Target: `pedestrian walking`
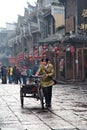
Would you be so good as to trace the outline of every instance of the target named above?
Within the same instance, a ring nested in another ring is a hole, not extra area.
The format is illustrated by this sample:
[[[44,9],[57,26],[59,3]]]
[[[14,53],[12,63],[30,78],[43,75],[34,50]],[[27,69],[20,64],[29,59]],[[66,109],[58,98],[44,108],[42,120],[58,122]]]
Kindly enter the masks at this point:
[[[18,67],[14,66],[13,69],[13,82],[16,83],[17,82],[16,79],[16,68]]]
[[[32,79],[33,71],[31,67],[28,71],[28,82],[31,83],[32,81]]]
[[[34,67],[33,71],[33,75],[35,75],[39,67],[38,63],[36,61]]]
[[[30,68],[29,71],[28,75],[29,75],[30,78],[33,74],[32,68]]]
[[[23,66],[21,71],[22,81],[23,79],[23,84],[26,84],[27,83],[28,71],[28,70],[26,66]]]
[[[18,84],[19,81],[21,84],[21,73],[18,67],[16,66],[14,66],[13,69],[13,80],[15,84]]]
[[[11,66],[9,66],[8,71],[8,77],[9,83],[12,83],[13,79],[13,67]]]
[[[41,79],[41,84],[43,91],[45,99],[46,106],[47,108],[51,107],[52,92],[52,87],[54,84],[54,80],[53,82],[52,78],[54,75],[54,69],[52,64],[48,62],[50,61],[49,60],[47,57],[46,59],[42,59],[42,61],[38,70],[36,73],[36,77],[37,76],[40,74],[44,75],[43,76]]]
[[[7,70],[6,66],[2,66],[1,69],[1,74],[2,80],[2,84],[6,84],[7,82]]]
[[[63,58],[61,59],[60,60],[59,65],[60,77],[62,79],[66,78],[65,77],[65,62]]]
[[[21,83],[21,73],[18,67],[16,67],[16,84]]]

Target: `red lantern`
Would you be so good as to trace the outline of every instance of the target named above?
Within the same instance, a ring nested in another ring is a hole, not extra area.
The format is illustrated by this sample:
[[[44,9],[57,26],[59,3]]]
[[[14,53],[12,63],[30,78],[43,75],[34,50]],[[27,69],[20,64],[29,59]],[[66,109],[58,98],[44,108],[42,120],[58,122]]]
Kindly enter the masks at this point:
[[[32,58],[32,55],[29,55],[29,58]]]
[[[34,56],[34,59],[37,59],[38,57],[39,56]]]
[[[44,44],[43,49],[46,49],[46,45],[45,46]]]
[[[71,46],[70,49],[71,53],[74,53],[75,51],[74,46]]]
[[[30,61],[34,60],[31,58],[33,57],[29,58]]]
[[[38,50],[37,50],[33,52],[35,53],[33,54],[38,54]]]
[[[59,54],[61,52],[57,51],[56,50],[56,54]]]
[[[42,56],[42,55],[40,55],[39,57],[41,60]]]
[[[59,50],[59,49],[56,45],[54,48],[55,52]]]
[[[45,51],[44,49],[43,54],[46,54],[46,50]]]
[[[46,57],[46,54],[42,55],[45,57]]]
[[[39,49],[37,48],[39,47],[35,46],[35,50]]]

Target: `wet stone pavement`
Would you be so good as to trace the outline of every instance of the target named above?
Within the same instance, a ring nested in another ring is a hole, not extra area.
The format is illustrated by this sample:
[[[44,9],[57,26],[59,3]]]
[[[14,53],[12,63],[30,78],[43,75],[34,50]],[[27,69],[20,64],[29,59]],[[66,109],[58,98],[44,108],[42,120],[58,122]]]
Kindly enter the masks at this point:
[[[57,85],[53,87],[53,93],[52,104],[52,108],[47,110],[46,108],[43,110],[42,111],[40,101],[35,100],[37,99],[29,98],[24,98],[24,108],[21,108],[20,99],[20,85],[9,84],[3,85],[5,84],[0,84],[0,127],[1,129],[0,130],[87,130],[87,85],[63,85]]]

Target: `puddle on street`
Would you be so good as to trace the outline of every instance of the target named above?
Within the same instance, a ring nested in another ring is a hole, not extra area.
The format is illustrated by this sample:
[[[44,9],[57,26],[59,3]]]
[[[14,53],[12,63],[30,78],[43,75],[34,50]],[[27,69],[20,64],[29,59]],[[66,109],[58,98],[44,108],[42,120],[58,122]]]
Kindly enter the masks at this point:
[[[73,110],[73,111],[78,112],[86,112],[87,110],[82,110],[76,109],[78,110],[74,109]]]
[[[75,107],[80,107],[87,108],[87,104],[80,104]]]
[[[87,108],[87,103],[80,102],[76,102],[75,108],[76,107],[80,107]]]
[[[81,90],[79,88],[75,87],[74,88],[70,88],[72,89]]]

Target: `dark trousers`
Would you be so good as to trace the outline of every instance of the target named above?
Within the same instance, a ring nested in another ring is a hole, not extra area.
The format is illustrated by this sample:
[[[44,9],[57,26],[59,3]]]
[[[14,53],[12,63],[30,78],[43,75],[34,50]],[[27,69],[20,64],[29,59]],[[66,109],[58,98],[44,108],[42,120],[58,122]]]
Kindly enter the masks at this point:
[[[21,84],[21,78],[20,77],[16,77],[16,82],[14,83],[18,84],[18,80]]]
[[[47,105],[51,105],[52,92],[52,86],[48,86],[50,87],[44,87],[43,90],[44,95],[45,99],[46,106]]]
[[[24,84],[26,84],[27,80],[27,76],[22,75],[23,83]]]
[[[2,84],[6,84],[7,82],[7,76],[3,75],[5,76],[2,76]]]
[[[13,79],[12,75],[9,75],[8,77],[9,79],[9,83],[12,83]]]

